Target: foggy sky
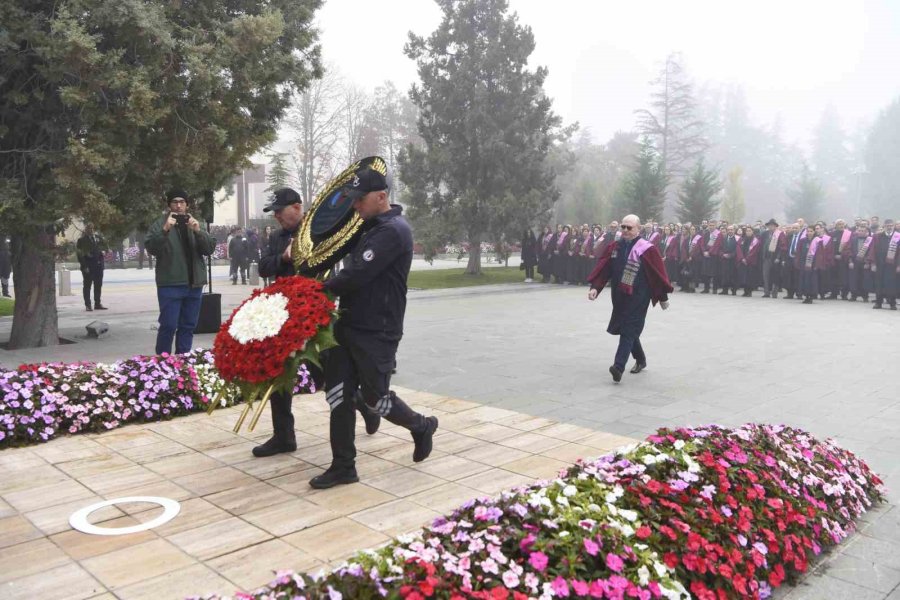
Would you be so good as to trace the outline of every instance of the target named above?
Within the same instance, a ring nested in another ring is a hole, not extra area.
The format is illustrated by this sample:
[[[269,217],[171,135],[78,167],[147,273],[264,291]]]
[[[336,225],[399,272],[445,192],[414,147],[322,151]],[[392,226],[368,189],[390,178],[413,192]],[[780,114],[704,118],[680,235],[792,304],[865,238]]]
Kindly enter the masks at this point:
[[[672,0],[620,2],[593,0],[510,0],[511,9],[534,31],[537,46],[530,63],[550,68],[545,88],[566,123],[577,121],[592,132],[595,142],[606,142],[615,131],[634,128],[634,109],[647,106],[651,80],[669,51],[682,52],[686,69],[698,85],[712,81],[743,86],[754,124],[768,124],[780,117],[786,138],[808,148],[811,132],[829,103],[839,112],[844,130],[849,134],[873,120],[879,110],[900,94],[900,0],[833,1],[767,0],[740,3],[730,0]],[[371,90],[388,78],[404,91],[417,79],[414,63],[402,53],[408,30],[426,36],[440,23],[440,11],[431,0],[327,0],[317,17],[325,62],[335,65],[344,77]]]

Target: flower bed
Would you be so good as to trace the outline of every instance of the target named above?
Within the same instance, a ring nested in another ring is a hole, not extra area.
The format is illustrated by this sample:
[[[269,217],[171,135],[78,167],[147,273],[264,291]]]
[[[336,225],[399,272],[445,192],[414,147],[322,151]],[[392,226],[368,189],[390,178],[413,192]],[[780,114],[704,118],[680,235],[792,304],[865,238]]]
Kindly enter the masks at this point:
[[[0,448],[45,442],[61,434],[114,429],[127,423],[157,421],[208,409],[210,400],[229,385],[220,378],[214,366],[211,352],[200,348],[184,355],[139,356],[109,364],[91,363],[58,363],[23,365],[14,371],[0,371]],[[306,365],[300,365],[294,393],[311,393],[316,390]],[[221,406],[232,404],[239,394],[236,388],[229,388]]]
[[[660,431],[642,443],[572,467],[558,478],[503,493],[498,499],[482,498],[469,502],[416,535],[398,539],[380,550],[360,553],[346,565],[330,573],[312,576],[281,571],[268,587],[237,598],[394,598],[511,599],[568,597],[721,600],[733,598],[768,598],[773,589],[805,572],[814,556],[844,540],[854,529],[856,519],[883,496],[882,482],[861,460],[829,441],[820,442],[801,430],[778,426],[748,424],[735,430],[716,426]]]

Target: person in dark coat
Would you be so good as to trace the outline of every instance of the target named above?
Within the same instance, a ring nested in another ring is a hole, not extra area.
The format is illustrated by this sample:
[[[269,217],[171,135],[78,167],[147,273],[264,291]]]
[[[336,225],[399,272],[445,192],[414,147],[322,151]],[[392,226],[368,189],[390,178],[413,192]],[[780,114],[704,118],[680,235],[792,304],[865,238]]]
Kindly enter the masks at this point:
[[[104,268],[104,252],[108,249],[108,245],[101,235],[95,232],[92,224],[87,223],[83,235],[77,240],[76,245],[77,254],[83,278],[83,297],[85,305],[87,311],[107,309],[101,302],[101,297]],[[93,308],[91,304],[91,292],[93,286]]]
[[[543,228],[541,236],[538,240],[538,271],[542,276],[542,282],[545,283],[549,282],[552,275],[552,251],[554,236],[552,228],[548,225]]]
[[[619,342],[614,362],[609,371],[616,383],[621,380],[629,355],[634,357],[636,363],[630,372],[634,374],[640,373],[648,364],[640,340],[649,306],[659,303],[664,310],[668,308],[668,295],[673,289],[667,277],[663,260],[657,248],[649,240],[640,239],[640,219],[635,215],[628,215],[622,221],[622,236],[618,242],[609,246],[588,278],[591,288],[588,295],[588,300],[595,300],[605,285],[611,281],[613,310],[607,330],[610,334],[619,336]]]
[[[2,297],[11,297],[9,289],[9,280],[12,268],[10,246],[9,241],[5,233],[0,233],[0,287],[2,287]]]
[[[558,234],[553,252],[553,272],[556,284],[561,284],[567,282],[568,254],[571,241],[571,230],[569,226],[565,225]]]
[[[872,275],[870,269],[870,265],[867,261],[873,241],[867,222],[863,221],[856,224],[856,232],[850,243],[848,251],[848,279],[847,288],[850,295],[849,300],[854,302],[861,297],[865,303],[869,301],[869,294],[873,289]]]
[[[897,310],[896,301],[899,289],[898,282],[900,278],[897,268],[900,263],[898,255],[900,251],[900,232],[895,231],[895,225],[892,219],[885,219],[883,223],[883,232],[873,236],[873,242],[870,249],[870,264],[876,297],[873,309],[882,309],[884,302],[888,304],[891,310]]]
[[[233,285],[237,284],[238,272],[240,275],[242,284],[246,284],[248,276],[247,270],[247,266],[249,262],[249,245],[241,230],[235,229],[228,244],[228,252],[230,260],[230,275]]]
[[[532,230],[529,228],[524,231],[521,246],[521,261],[526,274],[525,283],[533,283],[535,266],[538,264],[538,243]]]

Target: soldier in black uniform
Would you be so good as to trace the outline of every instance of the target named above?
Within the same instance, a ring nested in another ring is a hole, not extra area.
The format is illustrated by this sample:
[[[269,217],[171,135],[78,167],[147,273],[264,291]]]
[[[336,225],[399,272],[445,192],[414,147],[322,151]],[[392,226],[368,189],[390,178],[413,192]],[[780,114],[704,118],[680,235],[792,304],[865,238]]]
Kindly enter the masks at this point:
[[[281,226],[280,230],[271,234],[259,262],[259,273],[261,277],[274,278],[296,275],[291,255],[291,244],[293,236],[297,233],[303,218],[302,202],[298,193],[291,188],[283,188],[275,191],[271,203],[262,210],[274,213],[275,218]],[[291,394],[282,392],[273,392],[270,399],[273,427],[273,437],[253,449],[254,456],[265,457],[285,452],[293,452],[297,448],[291,404],[292,398]],[[366,411],[364,415],[368,433],[376,433],[381,419],[377,414]],[[313,372],[314,379],[320,379],[319,373]],[[317,370],[311,365],[311,371]]]
[[[437,418],[416,413],[390,389],[391,372],[402,333],[406,303],[407,281],[413,254],[412,232],[399,206],[390,204],[388,194],[389,182],[387,177],[364,162],[342,192],[352,200],[354,209],[364,221],[363,232],[340,272],[325,282],[325,288],[340,297],[341,316],[334,329],[340,346],[329,351],[326,364],[326,392],[331,409],[330,434],[333,457],[331,466],[323,473],[309,480],[313,488],[321,489],[359,481],[355,466],[355,400],[359,389],[367,409],[410,431],[414,442],[413,460],[418,463],[431,455],[433,435],[438,426]],[[328,384],[338,378],[342,381],[337,387]]]
[[[104,268],[104,251],[109,248],[102,236],[94,231],[93,224],[87,223],[83,235],[77,240],[76,245],[77,254],[83,278],[83,298],[87,311],[98,310],[107,310],[101,303],[101,296]],[[93,285],[93,309],[91,302],[91,289]]]

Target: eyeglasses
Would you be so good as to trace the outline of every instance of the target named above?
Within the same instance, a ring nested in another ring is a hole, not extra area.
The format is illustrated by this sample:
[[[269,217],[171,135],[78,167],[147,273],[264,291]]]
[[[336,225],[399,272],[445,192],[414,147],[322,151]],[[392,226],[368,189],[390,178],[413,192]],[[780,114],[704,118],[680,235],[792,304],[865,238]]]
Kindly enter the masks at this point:
[[[624,230],[632,230],[633,228],[633,226],[629,225],[621,225],[621,229]]]

